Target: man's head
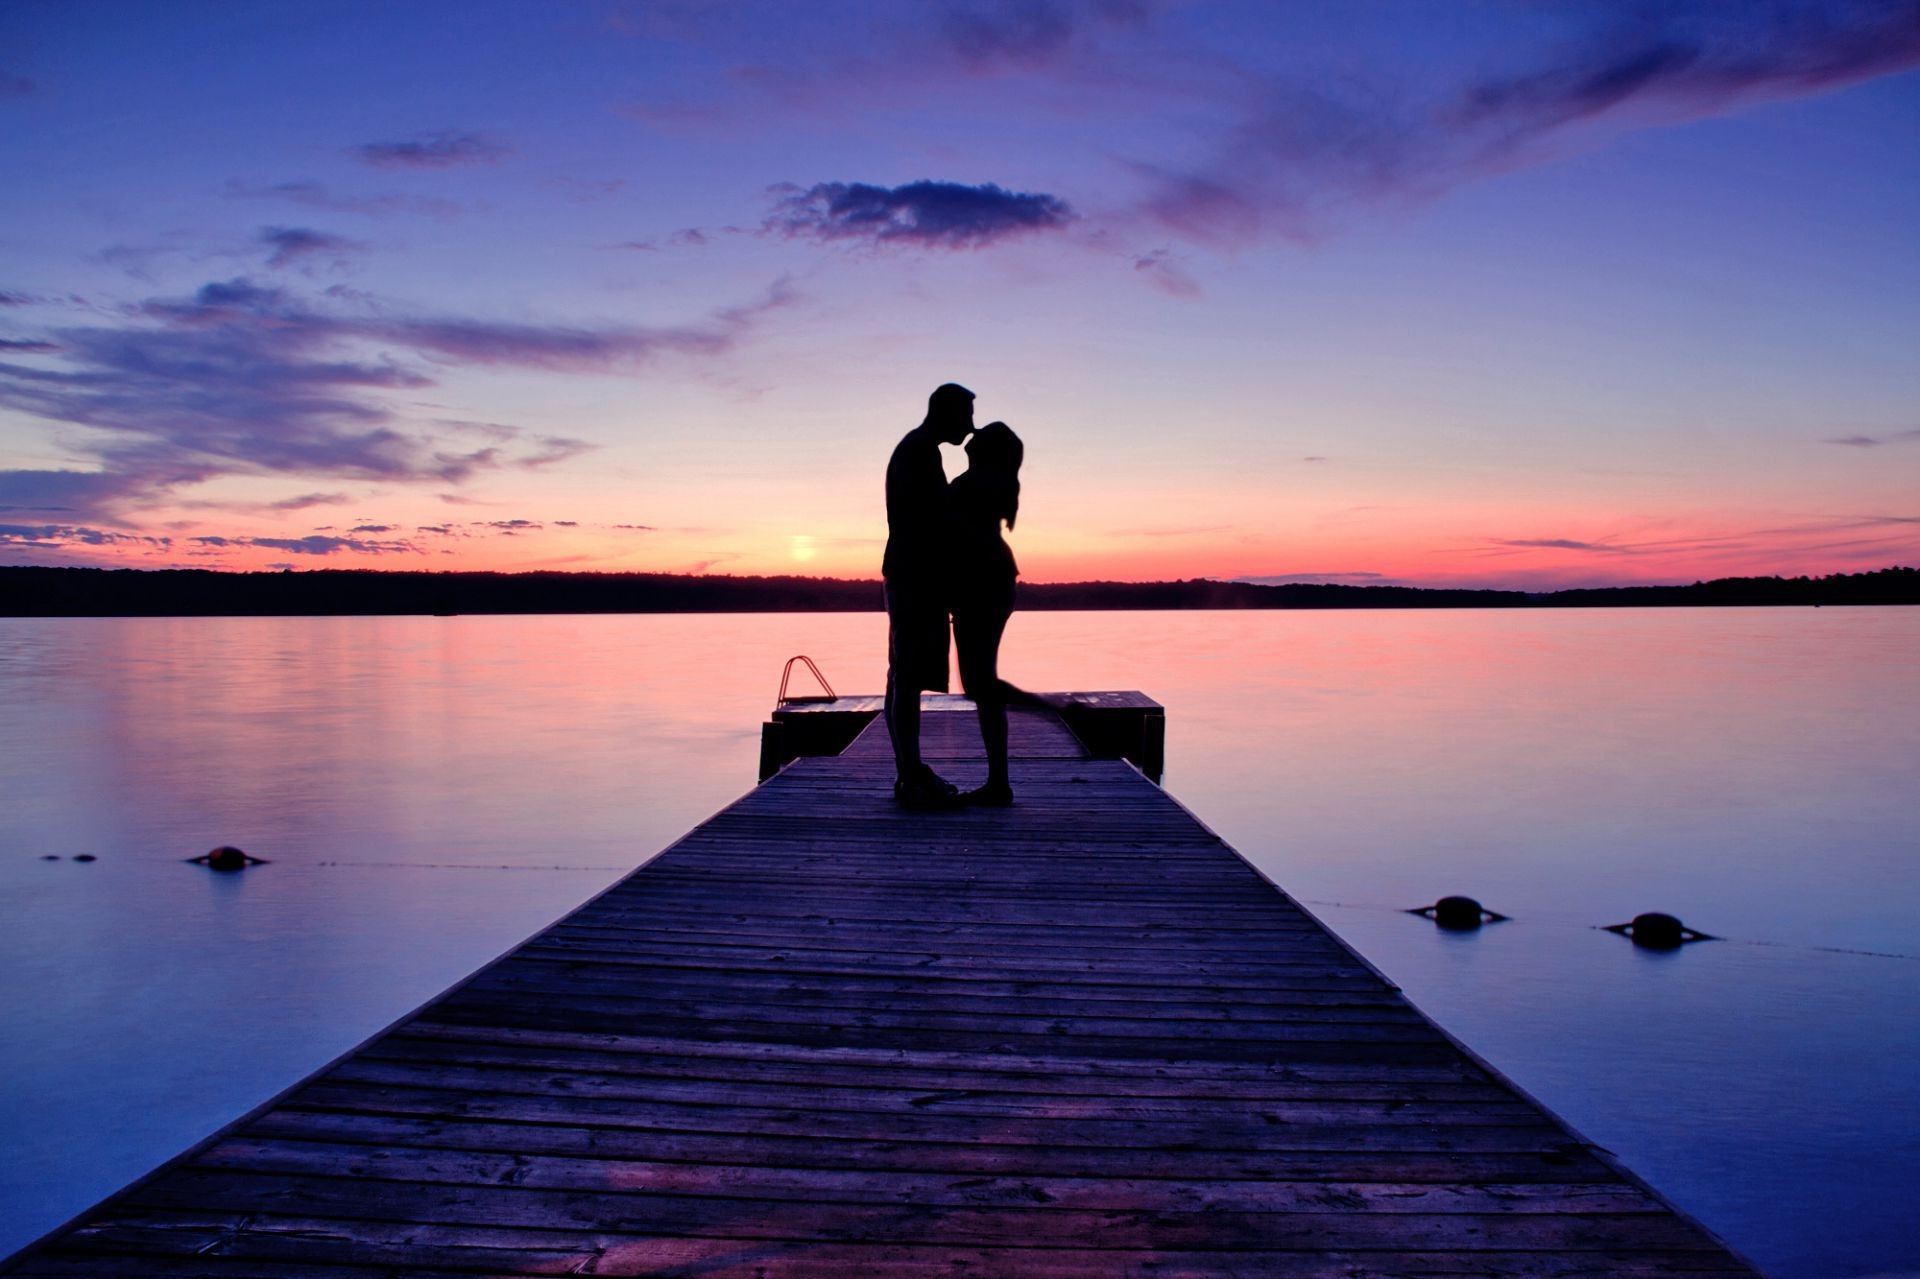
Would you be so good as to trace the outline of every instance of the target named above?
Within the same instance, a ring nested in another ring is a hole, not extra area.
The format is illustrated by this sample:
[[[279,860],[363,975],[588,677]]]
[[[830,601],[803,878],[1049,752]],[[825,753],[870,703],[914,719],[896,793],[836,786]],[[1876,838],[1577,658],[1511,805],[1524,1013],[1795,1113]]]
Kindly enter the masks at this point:
[[[973,404],[975,397],[971,391],[955,383],[946,383],[935,389],[930,396],[925,423],[943,443],[958,444],[965,440],[973,428]]]

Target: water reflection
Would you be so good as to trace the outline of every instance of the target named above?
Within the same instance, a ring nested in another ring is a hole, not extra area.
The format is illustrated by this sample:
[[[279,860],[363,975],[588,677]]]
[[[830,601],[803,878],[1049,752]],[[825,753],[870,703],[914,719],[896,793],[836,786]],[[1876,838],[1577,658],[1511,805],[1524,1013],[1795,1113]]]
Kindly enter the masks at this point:
[[[1910,610],[1015,615],[1002,669],[1029,688],[1143,688],[1169,706],[1168,788],[1349,939],[1457,1035],[1781,1276],[1920,1270],[1908,1205],[1920,1156],[1919,962],[1808,950],[1819,946],[1920,955],[1919,815],[1909,782],[1920,734],[1920,685],[1910,673],[1920,622]],[[809,651],[841,689],[879,689],[886,622],[877,616],[0,620],[0,847],[3,1123],[15,1158],[0,1168],[10,1247],[64,1218],[376,1030],[612,880],[752,784],[757,732],[785,657]],[[1658,956],[1594,929],[1656,909],[1731,939]],[[1461,936],[1400,912],[1463,891],[1515,921]],[[225,877],[180,861],[227,842],[274,863]]]

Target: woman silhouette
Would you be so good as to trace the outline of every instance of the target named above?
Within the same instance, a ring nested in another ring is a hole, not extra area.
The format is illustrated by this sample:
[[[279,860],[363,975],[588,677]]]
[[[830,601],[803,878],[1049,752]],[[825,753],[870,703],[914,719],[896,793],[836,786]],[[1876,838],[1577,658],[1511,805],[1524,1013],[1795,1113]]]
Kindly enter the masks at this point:
[[[961,797],[967,803],[1004,807],[1014,802],[1008,771],[1007,695],[1012,691],[999,677],[997,663],[1000,642],[1013,607],[1017,565],[1001,533],[1002,520],[1010,531],[1017,517],[1023,444],[1004,422],[995,421],[974,433],[966,442],[970,468],[950,484],[948,491],[953,562],[951,601],[952,626],[963,690],[975,702],[989,767],[986,784]]]

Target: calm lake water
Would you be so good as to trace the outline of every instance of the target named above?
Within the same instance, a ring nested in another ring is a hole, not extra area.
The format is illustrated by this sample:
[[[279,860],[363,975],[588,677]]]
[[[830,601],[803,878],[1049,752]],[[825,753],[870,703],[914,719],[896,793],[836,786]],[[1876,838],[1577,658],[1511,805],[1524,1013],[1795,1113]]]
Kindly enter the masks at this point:
[[[1021,614],[1010,627],[1002,668],[1033,689],[1142,689],[1168,706],[1168,790],[1356,946],[1456,1035],[1780,1279],[1920,1274],[1920,610],[1837,609]],[[786,656],[812,653],[842,693],[880,690],[885,623],[879,615],[0,620],[0,1172],[0,1255],[28,1241],[332,1058],[579,903],[754,784],[758,733]],[[1596,928],[1657,908],[1725,940],[1654,955]],[[1465,891],[1514,919],[1472,935],[1448,935],[1399,910]],[[226,842],[273,860],[242,876],[219,876],[181,861]]]

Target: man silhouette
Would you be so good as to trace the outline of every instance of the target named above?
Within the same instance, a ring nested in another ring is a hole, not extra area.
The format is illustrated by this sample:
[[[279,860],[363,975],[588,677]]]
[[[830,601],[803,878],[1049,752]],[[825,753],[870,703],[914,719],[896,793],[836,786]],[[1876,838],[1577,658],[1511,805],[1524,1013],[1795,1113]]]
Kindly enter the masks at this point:
[[[973,392],[949,382],[932,391],[924,420],[897,444],[885,472],[889,535],[882,566],[889,623],[889,661],[884,711],[896,761],[895,797],[911,807],[941,807],[953,802],[957,789],[939,777],[921,758],[919,736],[921,690],[948,690],[949,613],[947,597],[947,486],[938,444],[960,444],[973,429]]]

